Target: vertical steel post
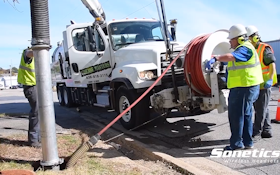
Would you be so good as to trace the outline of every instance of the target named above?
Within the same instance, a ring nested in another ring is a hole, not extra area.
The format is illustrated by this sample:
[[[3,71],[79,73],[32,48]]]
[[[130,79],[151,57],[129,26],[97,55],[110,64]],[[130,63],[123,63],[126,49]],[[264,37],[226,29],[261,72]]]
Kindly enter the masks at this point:
[[[43,160],[41,160],[41,165],[44,169],[48,169],[59,170],[60,165],[64,161],[58,157],[55,123],[55,119],[53,102],[53,98],[51,78],[50,64],[49,49],[51,48],[50,44],[49,27],[48,0],[30,0],[31,17],[32,27],[32,39],[31,43],[35,61],[35,66],[36,82],[37,90],[38,110],[40,122],[40,128],[42,147]]]
[[[10,88],[12,88],[12,65],[10,65]]]
[[[160,21],[163,28],[163,35],[164,35],[167,52],[167,54],[169,57],[170,64],[173,60],[172,54],[173,52],[173,45],[171,50],[170,46],[170,40],[168,34],[168,30],[166,16],[165,11],[164,4],[163,0],[159,0],[160,1],[160,5],[158,4],[158,0],[157,0],[156,1],[156,3],[158,11]],[[174,97],[173,102],[178,103],[179,99],[179,95],[178,88],[176,82],[175,72],[174,65],[172,65],[171,68],[172,77],[173,91]]]

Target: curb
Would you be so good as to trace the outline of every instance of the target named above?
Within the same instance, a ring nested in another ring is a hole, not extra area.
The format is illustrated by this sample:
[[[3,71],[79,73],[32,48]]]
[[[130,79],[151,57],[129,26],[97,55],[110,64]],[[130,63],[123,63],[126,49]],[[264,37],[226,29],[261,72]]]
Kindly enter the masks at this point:
[[[25,116],[29,116],[29,113],[0,113],[0,116],[20,116],[24,115]]]
[[[185,163],[185,162],[178,160],[174,160],[177,159],[173,157],[160,152],[159,151],[149,147],[149,146],[129,137],[124,134],[118,137],[111,140],[111,141],[121,145],[122,148],[135,151],[132,153],[138,156],[145,160],[158,161],[162,161],[170,165],[177,171],[184,174],[190,175],[194,175],[198,174],[209,175],[205,172],[201,171],[198,169]],[[118,135],[122,134],[122,133],[111,128],[110,128],[106,131],[105,131],[101,138],[105,139],[109,139]],[[93,119],[89,119],[88,117],[92,117],[93,115],[86,112],[82,112],[84,113],[80,116],[85,120],[90,122],[94,122],[94,124],[100,128],[104,128],[105,125],[104,125]]]
[[[104,138],[101,140],[111,139],[112,137],[117,137],[113,139],[110,141],[112,141],[118,144],[123,148],[129,150],[133,150],[133,154],[139,157],[140,157],[144,160],[158,161],[162,161],[173,167],[173,169],[183,174],[188,174],[195,175],[199,174],[204,175],[208,175],[209,173],[204,170],[202,170],[181,160],[169,155],[162,152],[156,149],[151,147],[148,145],[138,141],[128,136],[123,133],[111,128],[110,128],[106,131],[105,131],[101,138]],[[203,159],[207,160],[202,162],[201,163],[203,167],[203,162],[209,164],[210,163],[214,165],[212,166],[219,169],[222,168],[224,173],[229,174],[244,174],[242,173],[237,171],[229,168],[221,164],[219,164],[210,160],[203,158]],[[83,112],[83,113],[79,115],[85,120],[93,123],[100,128],[100,131],[106,125],[102,124],[98,121],[92,118],[94,116],[98,116],[87,112]],[[121,135],[118,137],[115,136]]]

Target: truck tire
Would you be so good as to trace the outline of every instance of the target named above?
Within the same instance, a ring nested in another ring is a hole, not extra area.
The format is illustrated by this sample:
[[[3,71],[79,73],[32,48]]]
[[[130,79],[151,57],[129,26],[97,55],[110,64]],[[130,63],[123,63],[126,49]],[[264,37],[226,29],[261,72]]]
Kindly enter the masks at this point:
[[[63,99],[66,107],[70,107],[69,108],[73,106],[74,104],[72,99],[71,92],[70,88],[69,88],[65,86],[63,88]]]
[[[120,121],[123,127],[129,130],[134,128],[140,125],[148,120],[149,116],[149,102],[147,97],[144,97],[143,99],[125,114],[120,119]],[[131,105],[139,96],[134,90],[129,90],[126,86],[122,86],[118,88],[116,96],[116,110],[119,114],[121,113]]]
[[[63,106],[65,105],[63,94],[63,86],[57,86],[57,94],[58,100],[60,105]]]

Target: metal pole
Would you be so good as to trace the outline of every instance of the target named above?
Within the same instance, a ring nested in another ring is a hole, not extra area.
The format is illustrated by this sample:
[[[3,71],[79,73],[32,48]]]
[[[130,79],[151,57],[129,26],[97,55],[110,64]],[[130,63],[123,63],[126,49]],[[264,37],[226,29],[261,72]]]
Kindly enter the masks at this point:
[[[10,88],[12,88],[12,68],[10,64]]]
[[[42,147],[43,160],[41,160],[40,164],[44,169],[48,169],[59,170],[59,165],[63,163],[63,159],[59,159],[58,155],[56,138],[55,119],[53,101],[53,96],[51,84],[50,58],[49,55],[50,44],[49,27],[48,0],[30,0],[31,17],[32,25],[32,43],[31,41],[35,62],[35,66],[36,82],[37,90],[38,110],[40,121],[40,128]]]
[[[173,59],[171,55],[173,51],[173,45],[172,47],[172,51],[170,48],[170,40],[168,36],[168,32],[167,23],[165,12],[164,4],[163,0],[159,0],[160,2],[160,9],[159,6],[158,1],[156,0],[157,7],[159,15],[160,20],[162,24],[161,26],[163,27],[163,32],[165,40],[166,47],[167,51],[167,53],[170,59],[169,58],[170,64],[173,60]],[[173,89],[173,93],[175,97],[175,99],[173,99],[173,102],[178,103],[179,99],[178,86],[177,88],[175,73],[174,65],[171,66],[172,79]],[[160,12],[161,10],[161,14]]]

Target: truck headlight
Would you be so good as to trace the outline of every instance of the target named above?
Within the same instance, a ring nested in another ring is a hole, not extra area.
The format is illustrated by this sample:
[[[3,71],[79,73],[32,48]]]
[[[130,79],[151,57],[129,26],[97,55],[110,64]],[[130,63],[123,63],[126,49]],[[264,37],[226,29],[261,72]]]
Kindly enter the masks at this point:
[[[142,80],[150,80],[156,77],[154,73],[152,72],[154,71],[142,71],[140,72],[139,73],[139,78]]]

